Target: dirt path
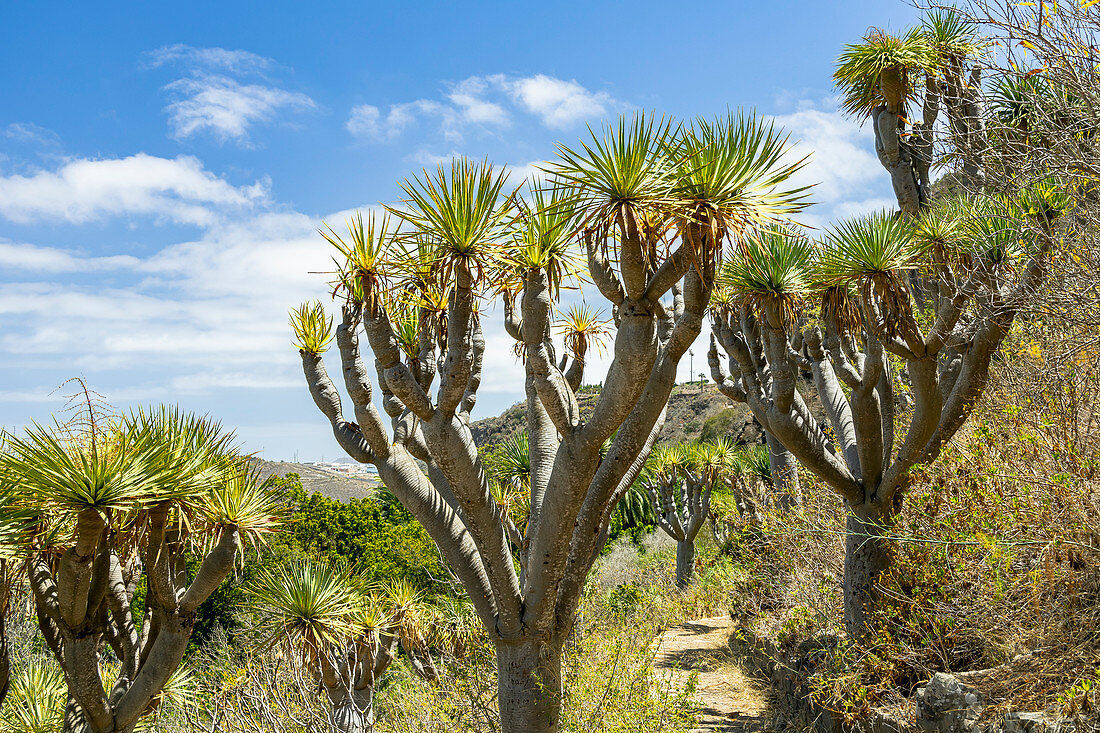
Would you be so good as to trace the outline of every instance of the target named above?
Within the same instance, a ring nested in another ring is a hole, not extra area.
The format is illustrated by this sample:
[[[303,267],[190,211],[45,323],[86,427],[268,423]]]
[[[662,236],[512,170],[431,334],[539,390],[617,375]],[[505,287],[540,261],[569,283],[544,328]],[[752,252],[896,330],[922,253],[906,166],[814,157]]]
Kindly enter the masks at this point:
[[[746,675],[733,656],[728,645],[732,620],[728,616],[695,620],[667,630],[658,639],[655,665],[658,671],[668,670],[673,676],[674,684],[686,684],[692,671],[699,672],[695,698],[699,702],[701,718],[695,732],[738,731],[758,733],[764,729],[764,715],[767,708],[766,690],[755,680]]]

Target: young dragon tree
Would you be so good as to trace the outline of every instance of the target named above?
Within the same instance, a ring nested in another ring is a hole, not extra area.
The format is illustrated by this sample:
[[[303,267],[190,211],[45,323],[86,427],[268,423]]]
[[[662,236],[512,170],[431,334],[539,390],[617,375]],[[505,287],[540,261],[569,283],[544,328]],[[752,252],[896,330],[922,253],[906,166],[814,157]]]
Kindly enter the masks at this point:
[[[36,425],[20,437],[10,436],[0,462],[0,472],[31,517],[30,528],[18,549],[44,642],[63,670],[67,688],[66,731],[129,732],[154,707],[179,666],[192,633],[198,608],[229,574],[243,545],[274,527],[277,500],[262,489],[233,445],[233,438],[213,422],[164,408],[125,417],[94,420],[50,430]],[[108,647],[120,664],[116,681],[105,685],[102,662]],[[147,584],[143,616],[133,616],[134,591],[143,576]],[[189,552],[202,560],[192,577],[185,566]]]
[[[559,730],[562,648],[571,630],[586,576],[599,552],[615,503],[634,482],[661,426],[679,360],[700,331],[723,243],[761,222],[801,210],[802,192],[779,188],[799,164],[785,160],[785,137],[766,124],[740,117],[676,129],[639,115],[621,120],[574,150],[562,146],[552,169],[553,207],[520,206],[504,190],[507,172],[463,159],[403,183],[405,205],[390,210],[404,222],[395,238],[377,236],[385,227],[353,224],[341,268],[345,302],[335,334],[355,421],[345,418],[339,394],[319,356],[332,331],[319,306],[304,306],[294,316],[307,383],[341,446],[356,460],[374,464],[388,488],[427,530],[466,589],[496,652],[501,731],[539,733]],[[526,379],[530,460],[530,513],[525,573],[521,584],[505,527],[504,510],[494,498],[468,423],[480,381],[484,344],[477,301],[503,283],[515,283],[518,303],[507,315],[509,332],[521,334]],[[550,317],[580,239],[590,278],[614,310],[617,323],[611,363],[593,411],[582,419],[576,395],[584,369],[581,358],[563,365],[554,355]],[[414,358],[399,347],[387,300],[403,300],[417,307],[419,348]],[[373,388],[362,359],[361,332],[373,353],[382,406],[391,419],[388,427],[373,402]]]
[[[1018,314],[1042,281],[1054,240],[1053,225],[1070,203],[1064,191],[1049,181],[1022,192],[1017,200],[971,201],[934,207],[916,229],[906,219],[883,213],[837,225],[817,247],[796,233],[779,229],[765,230],[747,241],[743,258],[726,263],[721,281],[739,297],[722,300],[714,310],[709,360],[714,381],[747,402],[755,417],[814,475],[843,499],[847,514],[844,584],[845,623],[850,637],[865,635],[877,600],[875,581],[891,561],[893,529],[915,465],[932,460],[966,421],[987,384],[991,362]],[[904,281],[915,268],[925,268],[936,287],[932,313],[917,309]],[[799,369],[810,368],[834,437],[827,435],[809,410],[796,377]],[[913,402],[911,415],[895,415],[895,366],[903,364],[908,371]],[[729,374],[719,359],[718,344],[728,355]],[[799,309],[811,305],[820,310],[815,319]],[[903,427],[896,442],[895,425]]]
[[[682,588],[689,585],[694,574],[695,540],[710,511],[711,494],[715,487],[725,482],[731,466],[732,450],[727,444],[721,442],[710,444],[683,444],[658,448],[651,453],[642,480],[651,498],[659,527],[677,542],[676,563],[676,584]]]
[[[929,13],[923,25],[898,36],[877,28],[868,33],[860,43],[845,46],[833,77],[842,95],[844,111],[861,120],[870,119],[875,137],[875,150],[880,163],[889,173],[899,207],[905,215],[916,216],[930,205],[930,169],[933,162],[934,129],[942,106],[946,109],[951,142],[960,155],[963,180],[971,189],[981,186],[981,155],[986,144],[981,103],[981,67],[970,62],[985,47],[976,37],[976,26],[955,13],[947,10]],[[910,106],[919,105],[920,117],[911,122]]]
[[[377,682],[393,662],[399,643],[414,656],[414,670],[426,677],[434,677],[434,664],[423,658],[421,636],[409,621],[420,601],[419,594],[407,584],[398,582],[378,593],[348,568],[335,567],[324,562],[296,561],[264,572],[250,589],[253,605],[262,618],[264,626],[300,660],[328,702],[328,727],[334,733],[369,733],[375,726],[374,699]]]
[[[708,516],[713,539],[721,554],[732,550],[738,536],[734,531],[739,523],[744,522],[750,526],[762,524],[765,509],[775,504],[768,450],[766,446],[745,446],[731,451],[724,488],[729,490],[712,495],[711,510]]]

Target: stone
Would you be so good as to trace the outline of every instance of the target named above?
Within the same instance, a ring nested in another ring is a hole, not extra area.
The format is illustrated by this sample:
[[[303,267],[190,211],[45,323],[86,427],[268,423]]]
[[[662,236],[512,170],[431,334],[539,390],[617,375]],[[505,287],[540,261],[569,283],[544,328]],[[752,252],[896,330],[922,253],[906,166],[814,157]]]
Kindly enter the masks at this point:
[[[1005,715],[1003,726],[1003,733],[1069,733],[1075,729],[1076,725],[1072,719],[1053,719],[1042,713],[1010,712]]]
[[[979,692],[966,686],[952,675],[940,672],[935,674],[928,684],[917,691],[915,709],[916,723],[918,730],[930,733],[974,733],[978,719],[984,707],[984,700]]]

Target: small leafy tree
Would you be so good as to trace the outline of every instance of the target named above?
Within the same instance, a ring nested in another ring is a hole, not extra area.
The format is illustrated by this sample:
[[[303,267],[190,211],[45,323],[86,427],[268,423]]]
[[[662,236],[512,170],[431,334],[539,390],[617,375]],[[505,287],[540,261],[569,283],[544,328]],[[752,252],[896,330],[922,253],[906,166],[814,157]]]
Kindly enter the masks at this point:
[[[733,458],[732,448],[724,442],[706,444],[681,444],[658,448],[651,454],[642,481],[650,496],[659,526],[663,531],[677,541],[676,564],[676,581],[678,586],[685,587],[690,583],[694,572],[695,540],[709,515],[712,491],[727,480]]]
[[[0,462],[0,476],[29,518],[18,547],[20,564],[30,587],[43,641],[63,669],[67,689],[66,730],[132,731],[141,716],[152,710],[181,662],[195,623],[197,608],[226,578],[245,542],[254,542],[276,526],[278,511],[274,497],[262,490],[244,458],[235,449],[232,435],[213,422],[173,409],[163,408],[119,418],[92,418],[49,430],[35,424],[22,437],[10,436]],[[120,663],[116,679],[108,684],[103,678],[105,646]],[[187,574],[187,552],[199,552],[204,558],[192,578]],[[134,608],[135,591],[143,578],[147,584],[143,607]]]
[[[345,418],[340,397],[320,357],[333,332],[320,304],[300,308],[293,316],[307,384],[341,446],[356,460],[375,464],[384,483],[428,531],[465,587],[496,650],[501,731],[532,733],[559,730],[561,695],[561,657],[588,572],[601,549],[615,505],[634,482],[662,424],[678,362],[699,331],[725,244],[765,221],[787,217],[803,208],[802,191],[782,187],[801,162],[788,160],[785,135],[751,117],[738,116],[677,127],[638,115],[623,119],[574,149],[561,146],[548,184],[537,186],[524,201],[505,191],[506,172],[462,159],[404,183],[405,204],[390,211],[405,222],[395,237],[382,219],[353,220],[348,243],[329,232],[339,248],[340,291],[346,300],[335,333],[344,381],[354,406],[354,421]],[[506,316],[509,331],[522,342],[526,382],[530,469],[530,510],[526,571],[520,583],[503,516],[470,433],[469,420],[480,383],[484,344],[477,305],[482,295],[502,290],[515,307]],[[579,349],[564,364],[555,357],[550,316],[562,286],[587,258],[587,275],[612,306],[616,325],[612,363],[592,412],[582,418],[578,405],[585,360]],[[374,356],[382,405],[392,422],[388,429],[373,402],[373,389],[360,353],[360,330],[364,331]],[[404,319],[407,306],[415,313],[415,344]]]

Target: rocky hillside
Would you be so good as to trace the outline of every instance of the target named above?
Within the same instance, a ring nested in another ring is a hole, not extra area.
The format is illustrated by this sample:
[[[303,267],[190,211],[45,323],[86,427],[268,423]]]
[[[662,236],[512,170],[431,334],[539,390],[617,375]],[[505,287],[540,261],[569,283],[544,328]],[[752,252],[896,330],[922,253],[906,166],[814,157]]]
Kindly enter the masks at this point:
[[[300,477],[303,488],[307,493],[318,492],[330,498],[346,501],[352,498],[363,498],[373,495],[379,483],[377,478],[366,478],[343,476],[298,463],[286,462],[273,462],[256,459],[261,478],[265,479],[272,475],[282,476],[288,473],[297,473]]]

